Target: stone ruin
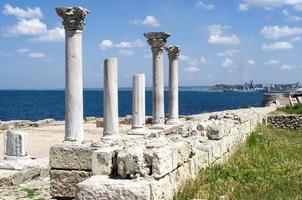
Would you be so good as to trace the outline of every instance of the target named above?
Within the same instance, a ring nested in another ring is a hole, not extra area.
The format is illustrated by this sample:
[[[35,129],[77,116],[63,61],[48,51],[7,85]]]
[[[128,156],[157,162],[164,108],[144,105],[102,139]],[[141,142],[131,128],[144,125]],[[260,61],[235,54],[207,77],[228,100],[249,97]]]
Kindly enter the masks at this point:
[[[146,126],[145,105],[145,74],[137,74],[133,76],[133,88],[131,129],[126,132],[119,131],[118,102],[118,65],[117,58],[109,58],[104,61],[104,94],[103,98],[104,108],[103,131],[97,143],[86,141],[83,128],[83,93],[82,70],[82,34],[85,16],[90,12],[86,9],[79,7],[56,8],[57,13],[63,20],[65,31],[66,78],[65,101],[65,136],[62,144],[52,146],[49,153],[50,179],[50,194],[55,198],[86,200],[92,199],[127,200],[147,200],[172,199],[186,180],[196,177],[200,169],[209,165],[226,161],[228,157],[239,144],[243,143],[248,135],[258,124],[262,122],[267,113],[271,112],[276,107],[255,108],[243,109],[206,114],[195,115],[185,120],[179,118],[178,103],[178,61],[180,50],[179,46],[166,46],[167,38],[171,35],[165,32],[150,32],[144,34],[151,48],[153,56],[153,113],[151,126]],[[26,134],[7,132],[7,143],[6,156],[28,157],[26,151]],[[169,62],[169,107],[168,120],[165,119],[164,106],[163,53],[164,49],[168,52]],[[9,144],[16,141],[21,146]]]

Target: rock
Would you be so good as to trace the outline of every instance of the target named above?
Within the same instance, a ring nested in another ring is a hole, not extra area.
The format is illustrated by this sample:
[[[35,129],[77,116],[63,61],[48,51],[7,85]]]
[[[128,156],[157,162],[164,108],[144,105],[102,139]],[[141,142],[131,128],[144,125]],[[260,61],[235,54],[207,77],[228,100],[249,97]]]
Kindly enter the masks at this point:
[[[96,117],[86,117],[84,118],[85,122],[89,122],[97,120],[96,119]]]
[[[92,171],[93,175],[109,175],[115,172],[117,166],[113,166],[116,162],[116,155],[115,150],[116,152],[117,147],[106,147],[108,148],[103,148],[92,152]]]
[[[51,168],[56,169],[67,169],[86,170],[91,170],[92,168],[91,163],[92,165],[92,152],[97,149],[96,148],[89,146],[80,145],[76,144],[61,144],[53,146],[50,148],[49,157],[49,164]]]
[[[144,180],[133,180],[115,179],[111,179],[106,176],[93,176],[88,179],[82,182],[77,185],[77,193],[75,199],[78,200],[94,200],[98,199],[115,200],[149,200],[153,199],[151,196],[151,185],[148,181]]]
[[[84,171],[70,170],[51,170],[50,173],[50,181],[51,179],[50,186],[50,194],[54,197],[58,197],[71,198],[75,197],[76,191],[76,184],[77,184],[85,180],[91,176],[91,172]]]
[[[96,122],[96,127],[103,127],[103,119],[97,119]]]

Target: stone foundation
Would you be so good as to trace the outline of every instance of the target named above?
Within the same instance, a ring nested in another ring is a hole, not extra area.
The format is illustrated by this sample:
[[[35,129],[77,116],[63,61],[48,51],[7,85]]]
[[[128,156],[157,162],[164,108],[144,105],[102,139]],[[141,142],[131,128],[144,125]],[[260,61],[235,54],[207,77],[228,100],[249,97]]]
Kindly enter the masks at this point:
[[[284,115],[268,115],[267,120],[267,124],[275,128],[281,129],[292,130],[297,130],[302,129],[302,115],[298,115],[292,114],[291,115],[287,114],[282,114]]]
[[[194,115],[188,120],[183,122],[178,126],[169,126],[164,130],[152,130],[146,129],[147,135],[143,136],[131,135],[122,135],[118,138],[104,140],[96,144],[78,145],[63,144],[52,147],[50,151],[51,179],[51,194],[55,197],[66,197],[78,199],[118,199],[122,200],[137,199],[146,200],[171,199],[188,179],[195,178],[201,168],[208,166],[214,163],[220,163],[226,161],[235,148],[245,141],[250,132],[252,132],[259,122],[260,124],[268,113],[276,109],[274,107],[243,109],[208,114]]]

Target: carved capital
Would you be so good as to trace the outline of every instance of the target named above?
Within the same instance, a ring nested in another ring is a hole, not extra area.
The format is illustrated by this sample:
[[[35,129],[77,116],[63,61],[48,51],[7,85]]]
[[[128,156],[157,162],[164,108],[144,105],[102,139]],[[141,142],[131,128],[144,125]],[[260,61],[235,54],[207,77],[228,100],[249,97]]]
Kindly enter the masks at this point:
[[[85,23],[84,21],[85,17],[89,12],[90,11],[86,9],[81,7],[58,7],[60,8],[56,8],[57,15],[61,17],[63,19],[62,23],[66,31],[83,30],[83,27]]]
[[[178,46],[170,46],[165,48],[168,53],[168,56],[170,60],[174,60],[179,58],[180,52],[180,47]]]
[[[156,55],[163,52],[163,50],[167,41],[167,39],[170,35],[169,33],[163,32],[147,32],[149,33],[144,33],[144,36],[148,39],[147,41],[151,48],[153,55]]]

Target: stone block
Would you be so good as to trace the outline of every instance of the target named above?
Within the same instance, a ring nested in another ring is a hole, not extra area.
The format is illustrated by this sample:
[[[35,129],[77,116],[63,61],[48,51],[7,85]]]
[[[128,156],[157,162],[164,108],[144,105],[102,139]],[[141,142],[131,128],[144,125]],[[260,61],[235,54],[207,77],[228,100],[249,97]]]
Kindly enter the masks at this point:
[[[56,169],[66,169],[85,170],[91,170],[92,168],[91,163],[92,165],[92,152],[97,149],[96,148],[89,146],[80,145],[72,144],[61,144],[53,146],[50,148],[49,157],[49,164],[51,168]]]
[[[76,191],[76,184],[77,184],[85,180],[91,176],[91,172],[84,171],[70,170],[51,170],[50,173],[50,193],[53,197],[66,198],[71,198],[75,197]]]
[[[120,151],[117,156],[117,162],[118,174],[122,179],[131,178],[129,179],[135,178],[139,176],[145,176],[149,174],[150,170],[146,161],[144,151],[145,150],[143,146],[140,146],[136,147],[130,148],[124,151]]]
[[[170,181],[170,176],[166,176],[158,180],[150,180],[151,186],[152,199],[157,200],[173,200],[173,198],[175,195],[177,191],[175,185],[173,185]]]
[[[115,179],[111,179],[107,176],[93,176],[88,179],[80,183],[76,187],[76,195],[75,199],[78,200],[118,200],[149,200],[153,199],[151,196],[151,185],[148,181],[144,180],[135,180]]]
[[[15,131],[10,130],[5,133],[4,142],[5,147],[4,150],[4,154],[7,156],[24,157],[27,156],[27,132]]]
[[[180,166],[189,159],[192,153],[192,148],[190,144],[186,142],[182,141],[179,141],[163,147],[158,149],[155,149],[153,153],[152,166],[152,173],[155,178],[159,178],[164,176],[175,169]]]
[[[113,173],[114,171],[114,160],[116,159],[116,155],[115,150],[118,148],[112,147],[107,147],[92,152],[92,171],[93,175],[109,175]]]

